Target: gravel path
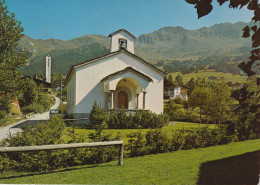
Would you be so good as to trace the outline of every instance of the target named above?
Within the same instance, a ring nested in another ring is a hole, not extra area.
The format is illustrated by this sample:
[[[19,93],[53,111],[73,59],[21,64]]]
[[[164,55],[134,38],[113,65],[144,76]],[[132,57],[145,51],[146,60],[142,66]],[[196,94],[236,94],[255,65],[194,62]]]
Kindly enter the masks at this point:
[[[13,134],[14,133],[19,131],[20,129],[16,127],[15,129],[15,125],[16,126],[20,124],[21,124],[27,120],[23,120],[18,122],[17,122],[11,125],[4,127],[0,127],[0,140],[1,140],[9,134],[9,132]],[[49,118],[49,111],[41,114],[35,114],[32,118],[31,116],[30,120],[48,120]],[[57,109],[60,103],[60,99],[57,97],[55,97],[55,105],[52,106],[51,109]]]

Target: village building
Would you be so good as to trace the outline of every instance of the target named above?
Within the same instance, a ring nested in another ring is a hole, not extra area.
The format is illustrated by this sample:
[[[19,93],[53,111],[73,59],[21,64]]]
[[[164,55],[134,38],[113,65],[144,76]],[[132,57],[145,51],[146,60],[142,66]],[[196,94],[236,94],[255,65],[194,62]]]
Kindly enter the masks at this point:
[[[175,87],[170,95],[170,99],[181,98],[183,100],[188,100],[188,96],[187,94],[188,90],[189,89],[184,86],[180,87],[181,86],[176,86],[178,87]]]
[[[110,34],[111,42],[111,52],[106,55],[72,66],[66,79],[67,91],[67,114],[74,114],[76,118],[83,115],[87,116],[90,112],[95,101],[98,103],[101,108],[110,109],[117,109],[138,110],[136,109],[150,110],[156,113],[163,113],[163,100],[164,78],[166,74],[162,71],[134,54],[134,44],[135,36],[123,29],[117,31]]]
[[[175,84],[174,84],[170,81],[166,79],[168,78],[165,78],[164,81],[164,100],[169,100],[173,93],[174,92]]]
[[[164,100],[169,100],[177,98],[181,98],[183,100],[188,100],[188,93],[189,89],[185,86],[184,85],[180,86],[176,86],[176,85],[165,78],[164,81]]]

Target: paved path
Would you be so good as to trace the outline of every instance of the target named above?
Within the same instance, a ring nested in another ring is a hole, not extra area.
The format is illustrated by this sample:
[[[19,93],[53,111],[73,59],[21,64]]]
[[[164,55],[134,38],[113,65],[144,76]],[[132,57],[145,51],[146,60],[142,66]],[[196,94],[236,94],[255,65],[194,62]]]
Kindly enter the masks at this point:
[[[1,140],[9,134],[9,132],[13,134],[14,133],[20,130],[21,127],[27,122],[26,120],[22,120],[22,121],[17,122],[11,125],[4,127],[0,127],[0,140]],[[49,119],[49,111],[41,114],[36,114],[32,117],[29,119],[33,121],[30,121],[30,123],[34,124],[38,122],[45,121]],[[60,99],[57,97],[55,97],[55,105],[52,106],[51,109],[57,109],[60,103]]]

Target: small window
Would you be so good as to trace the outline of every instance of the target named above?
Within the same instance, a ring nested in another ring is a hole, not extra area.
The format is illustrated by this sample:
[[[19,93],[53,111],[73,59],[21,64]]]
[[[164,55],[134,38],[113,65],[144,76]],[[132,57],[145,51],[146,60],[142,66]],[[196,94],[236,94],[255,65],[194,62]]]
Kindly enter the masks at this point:
[[[127,40],[125,39],[119,39],[118,46],[119,44],[119,49],[123,48],[126,49],[127,49]]]

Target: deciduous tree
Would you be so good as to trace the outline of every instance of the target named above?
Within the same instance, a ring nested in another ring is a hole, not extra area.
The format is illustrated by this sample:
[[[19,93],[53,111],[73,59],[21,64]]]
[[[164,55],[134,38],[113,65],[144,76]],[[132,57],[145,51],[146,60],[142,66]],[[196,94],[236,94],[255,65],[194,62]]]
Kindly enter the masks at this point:
[[[209,101],[206,108],[207,109],[207,113],[215,123],[219,124],[229,120],[231,115],[231,106],[232,104],[231,91],[227,84],[223,82],[219,83],[210,84],[212,85],[211,95],[208,101]]]
[[[190,106],[194,108],[197,107],[199,108],[200,112],[200,122],[201,124],[202,116],[202,111],[205,112],[206,112],[207,108],[209,105],[210,96],[212,95],[212,90],[208,87],[200,86],[196,86],[198,87],[195,87],[190,96],[188,102]]]
[[[11,100],[17,96],[21,90],[21,73],[17,70],[26,64],[27,54],[17,49],[18,42],[23,36],[22,31],[23,33],[23,29],[21,26],[21,22],[17,21],[13,13],[10,14],[5,5],[5,0],[0,0],[0,95],[6,99]]]

